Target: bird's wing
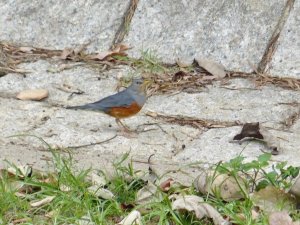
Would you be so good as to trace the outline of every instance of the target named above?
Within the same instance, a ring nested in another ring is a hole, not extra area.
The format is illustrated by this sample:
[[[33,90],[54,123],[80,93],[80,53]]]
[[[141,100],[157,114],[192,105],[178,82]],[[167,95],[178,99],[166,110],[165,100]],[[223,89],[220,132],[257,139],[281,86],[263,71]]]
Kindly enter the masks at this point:
[[[98,101],[80,106],[68,107],[70,109],[82,109],[100,111],[104,111],[104,112],[108,111],[112,108],[117,107],[129,107],[134,101],[133,97],[130,94],[126,92],[120,92],[102,99]]]
[[[121,107],[128,107],[132,104],[134,100],[130,94],[126,92],[120,92],[113,95],[109,96],[91,104],[96,106],[105,107],[103,108]]]

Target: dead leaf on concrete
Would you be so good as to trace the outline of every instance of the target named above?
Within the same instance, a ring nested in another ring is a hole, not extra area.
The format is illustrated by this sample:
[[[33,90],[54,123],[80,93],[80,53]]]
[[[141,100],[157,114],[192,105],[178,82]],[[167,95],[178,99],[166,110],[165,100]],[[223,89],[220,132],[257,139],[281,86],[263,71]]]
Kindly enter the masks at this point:
[[[274,212],[269,215],[269,225],[293,225],[293,223],[292,219],[286,211],[282,211],[278,212]]]
[[[203,198],[200,197],[195,195],[187,195],[185,196],[181,196],[176,199],[172,204],[172,209],[175,210],[183,211],[194,212],[196,216],[198,219],[202,219],[204,217],[208,217],[213,219],[215,225],[221,225],[230,224],[229,222],[225,220],[217,210],[209,204],[204,202]]]
[[[82,216],[79,220],[77,220],[75,224],[78,225],[95,225],[95,224],[92,219],[90,215],[86,215]]]
[[[280,208],[280,209],[289,211],[290,210],[296,208],[296,201],[294,197],[290,194],[276,188],[277,187],[271,186],[267,186],[266,188],[262,189],[257,192],[254,192],[251,196],[252,199],[255,205],[265,212],[272,212],[276,211]]]
[[[72,190],[73,189],[69,186],[62,184],[61,185],[60,183],[59,188],[62,192],[68,192]]]
[[[47,97],[48,97],[49,93],[48,90],[44,89],[32,89],[30,90],[25,90],[20,92],[16,97],[21,100],[41,100]]]
[[[225,68],[224,66],[213,61],[205,59],[195,59],[199,66],[203,68],[210,73],[217,79],[220,79],[225,77],[227,73],[226,74]]]
[[[178,71],[180,72],[176,72],[172,77],[172,81],[175,82],[182,80],[186,75],[187,77],[187,73],[186,73],[182,71]]]
[[[160,189],[165,192],[167,192],[171,187],[171,186],[174,182],[175,181],[171,178],[168,178],[168,179],[160,184]]]
[[[293,194],[296,198],[300,200],[300,174],[296,179],[295,183],[293,184],[289,192],[289,193]]]
[[[19,49],[21,52],[28,53],[32,53],[35,49],[35,48],[27,46],[23,46],[25,47],[19,47]]]
[[[124,44],[119,44],[112,50],[110,50],[98,53],[97,55],[88,56],[89,59],[98,60],[102,61],[103,60],[108,60],[113,59],[110,57],[118,55],[119,56],[126,56],[127,54],[128,53],[124,52],[130,48],[126,45]]]
[[[226,174],[219,174],[214,171],[210,171],[208,172],[204,171],[195,179],[194,184],[195,188],[201,193],[206,194],[211,194],[218,197],[222,198],[225,201],[232,201],[240,199],[244,197],[243,192],[248,192],[244,181],[241,177],[236,179],[233,177]],[[245,189],[242,192],[241,188]],[[238,179],[238,184],[237,182]]]
[[[31,167],[27,165],[23,165],[25,166],[21,166],[11,167],[7,168],[7,172],[11,175],[16,176],[19,178],[24,179],[26,177],[31,177],[33,170],[32,172],[32,167]]]
[[[93,185],[88,188],[88,191],[92,194],[98,197],[103,199],[110,200],[114,198],[115,197],[113,193],[107,189],[99,187],[98,185]]]
[[[157,186],[153,184],[154,183],[148,181],[148,184],[137,192],[136,199],[136,203],[139,204],[146,204],[152,201],[157,198],[158,198],[158,202],[160,198],[159,197],[160,195],[158,191],[157,193]]]
[[[133,211],[128,215],[120,222],[119,221],[118,225],[142,225],[141,216],[140,212],[136,210]]]
[[[273,136],[266,128],[259,124],[259,122],[255,122],[257,123],[245,123],[240,133],[234,136],[233,141],[237,141],[239,143],[250,140],[258,140],[264,142],[267,146],[269,148],[272,150],[272,154],[275,155],[279,154],[279,151],[280,147],[279,142],[276,137]]]
[[[39,207],[47,204],[51,202],[52,202],[52,200],[56,197],[54,196],[49,196],[45,197],[45,198],[38,201],[32,202],[29,204],[33,207]]]
[[[91,182],[95,185],[99,185],[97,186],[102,187],[106,185],[107,183],[106,176],[105,178],[104,174],[100,174],[93,172],[91,175]]]
[[[74,49],[70,48],[65,48],[61,53],[60,58],[63,59],[68,59],[68,57],[70,57],[73,53],[74,55]]]

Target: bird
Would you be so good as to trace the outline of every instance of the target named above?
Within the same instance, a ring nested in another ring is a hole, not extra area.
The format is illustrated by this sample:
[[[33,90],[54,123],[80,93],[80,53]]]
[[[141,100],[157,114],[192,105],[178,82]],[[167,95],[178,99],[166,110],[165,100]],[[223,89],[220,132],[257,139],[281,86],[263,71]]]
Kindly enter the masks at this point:
[[[134,78],[130,86],[124,90],[115,94],[106,97],[95,102],[77,106],[69,106],[65,109],[72,109],[89,110],[93,111],[102,112],[110,116],[115,118],[116,123],[120,126],[121,125],[125,131],[130,132],[131,130],[125,125],[121,121],[121,119],[127,118],[135,115],[141,110],[145,103],[147,98],[146,93],[146,89],[147,83],[145,79],[141,78]]]

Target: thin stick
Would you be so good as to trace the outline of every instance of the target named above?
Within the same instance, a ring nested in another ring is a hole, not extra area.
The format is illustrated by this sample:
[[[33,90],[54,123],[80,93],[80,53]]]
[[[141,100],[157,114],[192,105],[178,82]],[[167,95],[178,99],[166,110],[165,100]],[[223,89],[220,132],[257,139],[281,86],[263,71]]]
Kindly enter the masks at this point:
[[[77,149],[79,148],[92,146],[102,144],[110,141],[117,137],[119,135],[114,135],[114,136],[110,138],[103,141],[101,141],[93,143],[83,145],[75,146],[68,146],[67,148]]]

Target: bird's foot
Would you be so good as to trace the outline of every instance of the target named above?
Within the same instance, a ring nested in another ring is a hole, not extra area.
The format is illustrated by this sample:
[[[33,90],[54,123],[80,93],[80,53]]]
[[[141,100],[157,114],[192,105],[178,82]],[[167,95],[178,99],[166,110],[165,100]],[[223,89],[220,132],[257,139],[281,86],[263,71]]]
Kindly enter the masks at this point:
[[[119,136],[122,136],[128,138],[135,138],[139,135],[138,134],[136,131],[128,129],[129,128],[125,128],[121,129],[118,133]]]

